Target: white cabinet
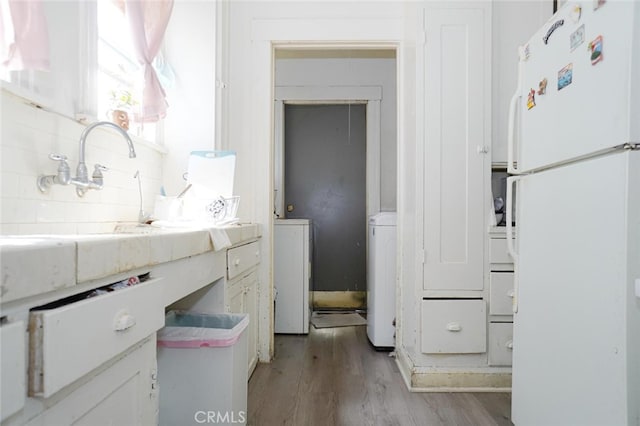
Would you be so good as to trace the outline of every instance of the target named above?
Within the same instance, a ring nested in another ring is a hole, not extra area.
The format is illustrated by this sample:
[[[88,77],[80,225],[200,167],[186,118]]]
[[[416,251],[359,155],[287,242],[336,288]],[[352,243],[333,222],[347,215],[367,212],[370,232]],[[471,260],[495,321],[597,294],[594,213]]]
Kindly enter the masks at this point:
[[[311,250],[310,221],[303,219],[276,220],[274,236],[274,285],[276,290],[275,309],[275,333],[308,333],[311,304],[309,297],[309,291],[311,283]]]
[[[512,315],[512,309],[514,297],[514,276],[513,272],[502,272],[491,272],[490,277],[489,304],[490,308],[489,313],[492,315]]]
[[[513,261],[508,252],[504,230],[491,232],[489,241],[490,249],[489,302],[489,339],[488,360],[490,366],[511,366],[513,346],[512,338],[513,322],[514,278],[514,271]]]
[[[487,174],[490,168],[489,151],[490,71],[491,46],[490,39],[490,9],[483,6],[471,7],[465,8],[426,9],[425,14],[425,39],[423,57],[424,111],[419,119],[423,126],[422,181],[418,185],[423,188],[422,205],[424,212],[422,241],[424,249],[424,290],[447,291],[482,291],[484,284],[485,214],[487,210],[485,192]]]
[[[422,300],[422,353],[482,353],[486,351],[486,312],[484,300]]]
[[[501,235],[490,237],[490,262],[492,271],[501,270],[513,271],[513,260],[508,252],[507,241],[503,232]]]
[[[131,424],[146,425],[157,424],[158,395],[156,385],[157,368],[156,363],[156,337],[155,333],[116,357],[96,372],[82,379],[79,385],[58,402],[29,421],[26,425],[84,425],[88,426],[111,425],[127,425]],[[79,353],[74,359],[81,358],[83,354]]]
[[[518,66],[518,47],[525,44],[528,40],[552,15],[552,2],[544,0],[529,0],[525,1],[492,1],[492,97],[492,126],[491,157],[493,164],[505,166],[507,159],[507,142],[508,112],[510,100],[516,89]]]
[[[227,261],[228,277],[230,280],[260,263],[261,256],[259,243],[257,241],[232,248],[227,251]]]
[[[488,209],[486,195],[490,170],[490,110],[491,4],[464,4],[427,6],[424,11],[424,43],[418,51],[418,69],[421,76],[418,86],[423,104],[417,109],[419,148],[418,185],[420,198],[422,233],[419,238],[424,251],[417,256],[422,258],[422,299],[420,305],[420,352],[427,355],[442,354],[470,355],[486,353],[487,319],[486,302],[483,298],[485,269],[485,216]],[[482,356],[471,356],[472,363],[481,363]],[[437,368],[439,362],[424,361]]]
[[[26,328],[23,321],[16,321],[0,325],[0,381],[1,385],[0,394],[0,422],[21,410],[25,403],[26,389],[25,370],[26,348]]]
[[[227,249],[227,275],[229,280],[226,284],[226,311],[232,313],[247,313],[249,317],[249,324],[246,331],[248,352],[248,376],[250,377],[257,364],[258,358],[258,299],[257,295],[258,289],[258,276],[255,268],[261,261],[260,244],[257,240],[249,243]]]
[[[257,295],[258,281],[256,272],[252,271],[242,276],[227,284],[227,295],[228,299],[227,312],[234,313],[245,313],[249,315],[249,324],[246,330],[247,337],[248,357],[248,376],[250,377],[257,364],[258,356],[258,314]]]
[[[489,340],[488,361],[490,366],[512,366],[513,339],[513,324],[509,322],[502,323],[500,322],[493,322],[489,324]]]

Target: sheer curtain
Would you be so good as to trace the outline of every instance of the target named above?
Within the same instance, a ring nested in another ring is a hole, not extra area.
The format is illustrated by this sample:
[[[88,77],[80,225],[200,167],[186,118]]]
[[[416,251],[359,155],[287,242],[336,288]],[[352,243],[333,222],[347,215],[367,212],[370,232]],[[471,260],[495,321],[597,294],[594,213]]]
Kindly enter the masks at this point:
[[[135,53],[138,61],[143,67],[143,88],[140,109],[137,114],[136,121],[149,122],[155,122],[165,117],[167,108],[166,94],[152,65],[154,59],[158,53],[169,21],[173,6],[173,0],[125,0],[125,11],[129,24]]]
[[[49,40],[46,21],[41,0],[0,0],[0,64],[6,70],[39,70],[48,71],[50,67],[49,58]]]

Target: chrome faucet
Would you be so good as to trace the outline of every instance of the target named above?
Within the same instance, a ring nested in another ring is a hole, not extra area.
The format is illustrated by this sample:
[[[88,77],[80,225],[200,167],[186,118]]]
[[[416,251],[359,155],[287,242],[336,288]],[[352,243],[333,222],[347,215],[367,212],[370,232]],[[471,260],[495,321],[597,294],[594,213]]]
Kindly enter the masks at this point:
[[[133,143],[129,135],[120,127],[112,122],[102,121],[89,125],[81,134],[79,145],[79,160],[76,172],[76,177],[70,181],[76,186],[76,193],[81,197],[90,189],[102,189],[103,183],[103,177],[102,172],[108,169],[100,164],[95,165],[94,171],[92,176],[92,180],[89,180],[87,168],[85,162],[85,150],[86,140],[90,132],[97,127],[102,126],[111,127],[116,130],[124,137],[128,144],[129,148],[129,158],[135,158],[136,154]]]
[[[75,185],[77,195],[81,197],[90,189],[102,189],[104,180],[102,172],[109,170],[101,164],[95,164],[92,179],[89,179],[87,168],[85,162],[85,147],[88,134],[95,128],[101,126],[111,127],[120,133],[125,139],[128,144],[129,150],[129,158],[135,158],[136,154],[133,142],[128,134],[121,127],[111,122],[104,121],[91,124],[81,133],[79,144],[79,160],[76,172],[76,177],[71,178],[69,166],[66,162],[66,156],[57,154],[51,154],[49,158],[60,162],[57,175],[40,175],[37,182],[39,190],[45,193],[52,184],[58,184],[67,185],[71,183]]]

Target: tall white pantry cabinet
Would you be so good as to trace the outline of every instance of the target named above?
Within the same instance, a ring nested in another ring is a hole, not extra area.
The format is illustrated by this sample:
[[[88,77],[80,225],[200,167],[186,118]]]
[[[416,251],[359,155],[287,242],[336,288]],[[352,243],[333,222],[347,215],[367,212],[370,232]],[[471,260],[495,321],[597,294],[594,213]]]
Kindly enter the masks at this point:
[[[481,2],[477,6],[467,4],[439,7],[427,6],[424,10],[422,45],[417,48],[418,87],[422,86],[422,102],[417,112],[418,140],[423,140],[417,177],[423,215],[421,235],[422,257],[420,300],[420,319],[419,348],[422,355],[415,360],[430,359],[429,365],[460,366],[468,367],[486,365],[486,347],[486,302],[484,294],[487,189],[490,166],[490,108],[491,8],[489,3]],[[428,381],[422,385],[431,386]]]
[[[494,158],[495,163],[502,163],[502,134],[491,127],[502,124],[503,120],[492,119],[492,111],[501,111],[498,105],[505,97],[493,95],[492,66],[504,74],[517,71],[517,51],[514,47],[513,65],[508,50],[529,37],[528,26],[535,28],[542,24],[538,15],[528,16],[517,13],[529,9],[539,10],[539,2],[527,2],[522,9],[509,8],[500,2],[483,2],[471,3],[424,3],[416,40],[416,171],[417,249],[415,294],[417,299],[415,317],[417,324],[403,327],[416,327],[415,345],[399,361],[406,364],[405,375],[413,388],[434,388],[505,389],[510,387],[510,349],[511,315],[497,305],[508,303],[511,274],[491,273],[490,259],[507,253],[490,253],[490,241],[501,236],[496,230],[490,235],[489,212],[492,205],[491,180],[493,145],[500,151]],[[512,19],[534,20],[518,27]],[[491,275],[496,279],[491,293]],[[504,43],[503,36],[515,41]]]

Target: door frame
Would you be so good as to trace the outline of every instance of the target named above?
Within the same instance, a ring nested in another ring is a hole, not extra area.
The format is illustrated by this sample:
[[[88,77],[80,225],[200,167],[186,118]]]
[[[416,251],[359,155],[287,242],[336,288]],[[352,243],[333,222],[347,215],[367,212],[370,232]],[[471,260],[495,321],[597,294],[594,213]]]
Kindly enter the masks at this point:
[[[274,100],[274,217],[282,217],[285,210],[284,205],[284,114],[285,104],[331,105],[340,104],[366,104],[366,213],[367,217],[380,211],[380,102],[382,98],[382,86],[276,86]]]

